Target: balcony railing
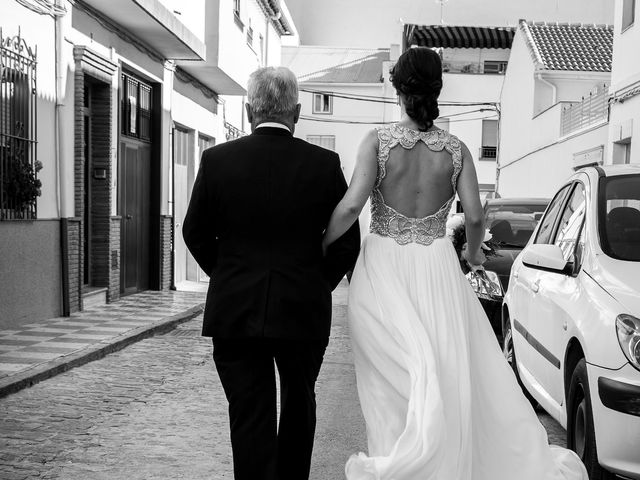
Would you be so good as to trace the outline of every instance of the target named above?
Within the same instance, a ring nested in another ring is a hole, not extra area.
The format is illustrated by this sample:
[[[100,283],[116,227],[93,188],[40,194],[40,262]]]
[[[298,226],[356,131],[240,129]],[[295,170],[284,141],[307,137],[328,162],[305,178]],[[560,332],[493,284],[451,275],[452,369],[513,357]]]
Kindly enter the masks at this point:
[[[609,110],[609,95],[607,85],[601,85],[595,93],[591,93],[579,102],[572,102],[563,106],[561,116],[561,136],[564,136],[600,122],[608,120]]]

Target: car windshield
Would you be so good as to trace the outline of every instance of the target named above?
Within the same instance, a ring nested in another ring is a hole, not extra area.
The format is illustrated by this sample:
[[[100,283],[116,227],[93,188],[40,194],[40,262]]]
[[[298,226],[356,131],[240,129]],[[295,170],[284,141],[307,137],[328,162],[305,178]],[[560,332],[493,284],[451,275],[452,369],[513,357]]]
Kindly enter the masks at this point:
[[[517,247],[521,248],[525,246],[533,232],[547,205],[545,204],[495,204],[497,205],[487,205],[485,215],[485,223],[491,234],[494,241],[506,247]]]
[[[621,260],[634,261],[640,261],[640,175],[626,175],[604,178],[601,187],[599,220],[600,224],[600,237],[603,250],[608,256]]]

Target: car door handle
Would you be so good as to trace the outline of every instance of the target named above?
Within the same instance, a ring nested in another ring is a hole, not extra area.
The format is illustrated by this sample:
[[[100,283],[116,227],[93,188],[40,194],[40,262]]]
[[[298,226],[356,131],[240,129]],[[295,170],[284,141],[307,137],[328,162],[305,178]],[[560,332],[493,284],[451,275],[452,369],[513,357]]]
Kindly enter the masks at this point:
[[[518,272],[514,272],[513,275],[513,276],[515,279],[519,278],[519,274]]]
[[[535,293],[539,292],[539,280],[537,280],[530,286],[531,290]]]

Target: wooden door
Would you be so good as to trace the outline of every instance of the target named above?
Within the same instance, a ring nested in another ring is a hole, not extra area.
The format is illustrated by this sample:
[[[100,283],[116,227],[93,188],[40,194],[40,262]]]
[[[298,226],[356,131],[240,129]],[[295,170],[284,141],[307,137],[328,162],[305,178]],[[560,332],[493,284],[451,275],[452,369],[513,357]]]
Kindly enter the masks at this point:
[[[150,227],[151,205],[150,185],[151,171],[151,149],[148,143],[128,139],[121,142],[122,167],[122,216],[123,226],[122,230],[121,277],[121,290],[125,295],[148,289],[150,281]]]

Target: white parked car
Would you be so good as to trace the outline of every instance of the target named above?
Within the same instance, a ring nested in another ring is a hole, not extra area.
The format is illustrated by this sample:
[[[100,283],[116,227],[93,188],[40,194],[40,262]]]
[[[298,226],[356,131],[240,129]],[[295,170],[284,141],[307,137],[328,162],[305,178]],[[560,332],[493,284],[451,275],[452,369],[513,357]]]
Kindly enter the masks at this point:
[[[581,455],[592,479],[607,480],[615,478],[612,472],[633,479],[640,479],[640,166],[589,167],[575,173],[560,189],[545,212],[529,242],[513,264],[509,285],[503,304],[504,350],[527,395],[541,406],[567,429],[568,446]]]

